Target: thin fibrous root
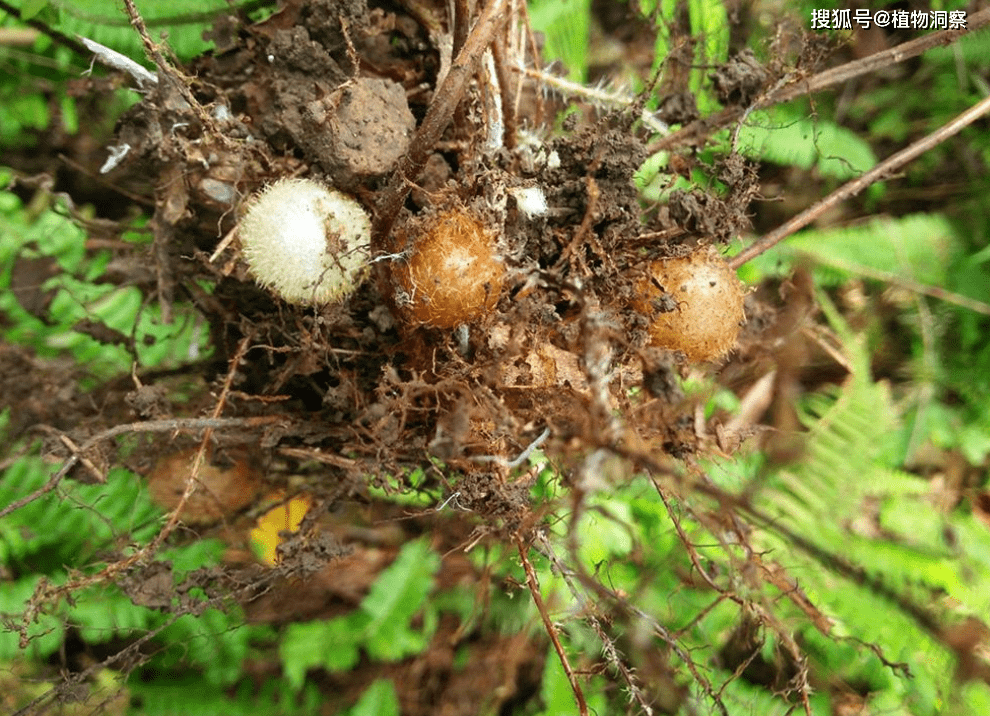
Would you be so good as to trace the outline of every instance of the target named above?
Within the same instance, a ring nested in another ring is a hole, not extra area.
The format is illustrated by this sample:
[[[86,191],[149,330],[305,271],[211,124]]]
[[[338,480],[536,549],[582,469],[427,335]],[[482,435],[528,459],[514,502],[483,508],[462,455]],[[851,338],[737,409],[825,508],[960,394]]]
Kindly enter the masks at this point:
[[[582,98],[597,106],[612,109],[630,107],[637,101],[635,97],[621,90],[609,90],[599,87],[590,87],[556,76],[545,71],[531,68],[515,67],[517,71],[564,95]],[[640,111],[639,118],[649,130],[661,136],[665,136],[671,132],[668,125],[657,118],[653,112],[645,108]]]

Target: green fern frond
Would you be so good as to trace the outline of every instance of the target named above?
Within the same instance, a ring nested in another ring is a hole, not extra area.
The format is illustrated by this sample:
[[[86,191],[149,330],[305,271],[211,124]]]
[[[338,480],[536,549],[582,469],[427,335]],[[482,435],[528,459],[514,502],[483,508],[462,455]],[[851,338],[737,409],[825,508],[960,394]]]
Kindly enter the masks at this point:
[[[853,276],[874,277],[878,273],[888,276],[905,278],[920,283],[938,286],[945,286],[953,253],[958,245],[956,231],[946,217],[936,214],[917,214],[900,217],[879,217],[862,224],[834,229],[805,231],[790,239],[783,247],[785,256],[798,254],[811,257],[816,263],[837,269],[839,282]]]
[[[100,43],[149,67],[141,40],[132,27],[120,3],[108,3],[104,0],[53,0],[48,3],[51,12],[42,12],[41,20],[53,19],[50,25],[71,37],[77,34]],[[212,18],[231,11],[231,5],[244,5],[248,3],[231,3],[226,0],[171,0],[167,3],[154,3],[147,0],[136,0],[135,4],[149,30],[152,40],[159,41],[162,33],[167,32],[168,46],[181,58],[191,58],[209,49],[211,43],[202,38],[202,27],[209,24]]]
[[[808,597],[834,621],[833,637],[851,636],[880,648],[888,661],[907,663],[915,678],[878,681],[879,660],[863,650],[855,672],[842,673],[845,679],[875,683],[879,694],[871,708],[893,708],[895,713],[926,715],[940,713],[953,692],[954,659],[950,651],[933,635],[931,626],[917,614],[938,611],[939,595],[947,595],[958,614],[985,615],[990,608],[990,598],[982,587],[990,577],[989,537],[973,518],[940,513],[931,502],[928,482],[897,469],[901,438],[900,419],[887,385],[872,379],[865,342],[856,337],[826,296],[819,295],[819,303],[832,328],[839,337],[851,373],[841,387],[814,396],[805,403],[805,419],[809,427],[802,460],[770,476],[765,490],[758,497],[761,507],[792,532],[803,537],[820,550],[853,567],[853,571],[832,571],[833,563],[795,547],[787,537],[769,531],[758,536],[757,543],[783,563]],[[821,660],[833,660],[838,646],[821,639],[810,626],[803,629],[805,639],[816,640],[811,653]],[[948,529],[955,536],[950,545],[945,536]],[[905,606],[908,602],[918,605],[916,613]]]
[[[803,529],[812,528],[831,531],[855,515],[866,495],[876,488],[877,461],[884,453],[898,426],[898,420],[888,386],[873,381],[869,371],[869,358],[862,337],[854,336],[823,295],[820,302],[844,343],[846,358],[852,372],[840,389],[831,396],[820,394],[811,397],[804,420],[811,425],[805,439],[805,454],[800,462],[777,473],[769,483],[768,507],[783,520]]]
[[[420,652],[426,647],[436,628],[438,619],[435,608],[426,600],[434,585],[434,575],[440,564],[439,558],[424,540],[416,540],[405,545],[394,562],[381,573],[358,610],[331,620],[291,624],[287,627],[280,643],[279,651],[287,681],[294,690],[303,687],[307,669],[322,667],[334,672],[352,668],[360,656],[359,649],[363,649],[373,660],[395,661]],[[422,624],[416,628],[412,627],[413,617],[422,612]]]
[[[0,628],[0,662],[29,657],[35,659],[43,659],[58,651],[63,641],[65,630],[63,623],[54,616],[42,614],[34,621],[26,626],[26,633],[29,640],[26,650],[19,647],[19,634],[11,627],[7,627],[7,619],[11,620],[12,625],[20,623],[22,613],[42,577],[36,576],[22,578],[12,583],[5,583],[0,591],[0,617],[5,625]]]
[[[821,175],[841,181],[855,177],[873,168],[876,163],[876,157],[869,143],[850,130],[829,121],[800,115],[795,108],[785,107],[755,114],[739,133],[741,152],[747,157],[803,169],[817,168]]]
[[[31,502],[0,521],[0,562],[10,564],[43,554],[42,561],[60,573],[64,565],[84,567],[95,553],[114,548],[115,540],[127,533],[128,544],[149,540],[155,531],[155,520],[162,512],[151,503],[139,479],[124,469],[111,470],[106,484],[88,485],[65,481],[58,490]],[[37,458],[24,458],[12,464],[0,478],[0,504],[9,504],[24,495],[39,489],[48,481],[51,468]]]
[[[354,706],[349,712],[349,716],[400,716],[399,705],[393,682],[388,679],[378,679],[368,687]]]
[[[256,716],[261,713],[270,716],[307,716],[320,713],[320,697],[315,686],[311,684],[299,695],[286,690],[281,680],[268,679],[259,688],[246,680],[234,691],[207,683],[197,675],[174,675],[168,679],[132,679],[127,687],[133,701],[139,707],[133,712],[148,716],[215,716],[220,713],[229,716]]]
[[[590,0],[572,0],[565,2],[558,0],[539,0],[531,3],[528,9],[530,20],[533,28],[544,33],[546,39],[545,56],[546,60],[559,59],[570,74],[570,79],[583,84],[587,79],[588,60],[587,60],[590,31]]]

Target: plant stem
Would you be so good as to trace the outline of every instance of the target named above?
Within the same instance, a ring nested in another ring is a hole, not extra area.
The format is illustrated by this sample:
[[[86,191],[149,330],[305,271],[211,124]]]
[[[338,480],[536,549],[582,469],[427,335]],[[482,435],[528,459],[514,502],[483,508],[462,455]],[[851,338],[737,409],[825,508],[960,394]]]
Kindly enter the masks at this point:
[[[578,713],[582,716],[588,716],[588,709],[585,698],[564,650],[557,635],[557,630],[550,618],[540,592],[539,583],[532,565],[527,556],[528,549],[521,536],[517,536],[516,545],[527,576],[527,584],[542,619],[544,626],[557,654],[575,697]]]
[[[660,138],[648,145],[647,150],[651,153],[704,143],[708,136],[717,129],[728,125],[753,110],[789,101],[803,94],[810,94],[892,64],[904,61],[935,47],[948,45],[963,36],[990,24],[990,9],[984,9],[968,17],[966,30],[947,30],[923,36],[861,59],[824,71],[805,80],[800,79],[790,82],[760,98],[749,107],[728,107],[713,115],[697,120],[666,136]]]
[[[735,269],[770,249],[839,203],[857,194],[870,185],[888,177],[901,167],[954,135],[990,111],[990,96],[979,102],[939,129],[890,157],[863,175],[848,182],[824,198],[751,245],[729,261],[729,266]]]
[[[392,252],[385,240],[414,181],[419,176],[431,152],[447,127],[463,95],[470,78],[477,72],[483,54],[492,42],[495,34],[507,17],[506,8],[507,0],[490,0],[478,18],[450,70],[437,90],[422,123],[411,140],[408,151],[399,161],[390,181],[377,204],[372,233],[373,253]]]

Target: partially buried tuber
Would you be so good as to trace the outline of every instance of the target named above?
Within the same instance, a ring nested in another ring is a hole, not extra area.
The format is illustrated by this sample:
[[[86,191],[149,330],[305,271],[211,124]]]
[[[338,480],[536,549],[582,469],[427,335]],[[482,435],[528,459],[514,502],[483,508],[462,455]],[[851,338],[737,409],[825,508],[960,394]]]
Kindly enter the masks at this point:
[[[455,208],[426,219],[421,229],[416,232],[406,255],[393,264],[392,275],[395,286],[395,304],[411,323],[441,328],[451,328],[478,319],[493,309],[497,302],[504,279],[505,267],[496,250],[494,233],[483,221],[464,209]]]
[[[196,474],[194,490],[184,505],[180,518],[189,525],[208,525],[230,518],[253,502],[261,488],[261,476],[253,467],[250,453],[240,449],[230,451],[229,460],[211,459],[211,454],[200,464]],[[174,453],[159,460],[149,476],[149,491],[154,502],[168,510],[175,510],[179,505],[195,462],[198,449],[192,448]]]
[[[683,352],[693,363],[720,358],[732,348],[744,319],[744,305],[745,287],[715,249],[703,246],[687,256],[652,261],[647,268],[647,274],[636,282],[633,308],[649,320],[650,344]]]
[[[300,304],[323,304],[343,299],[354,290],[366,271],[369,257],[370,221],[362,207],[351,197],[309,179],[281,179],[251,198],[237,228],[244,256],[257,282],[288,302]]]

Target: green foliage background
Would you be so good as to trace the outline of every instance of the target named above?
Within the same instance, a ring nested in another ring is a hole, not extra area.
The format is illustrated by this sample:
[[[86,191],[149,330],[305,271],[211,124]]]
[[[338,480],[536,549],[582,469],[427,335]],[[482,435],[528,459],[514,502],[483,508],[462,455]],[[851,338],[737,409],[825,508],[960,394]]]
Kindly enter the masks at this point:
[[[990,141],[984,128],[970,128],[956,144],[939,148],[909,167],[903,180],[873,187],[861,207],[873,217],[847,225],[810,228],[742,271],[752,284],[788,275],[795,266],[811,265],[822,311],[851,370],[845,382],[805,395],[798,408],[807,431],[804,460],[780,467],[758,452],[707,465],[707,477],[728,490],[752,490],[753,503],[775,523],[760,526],[752,541],[799,579],[800,588],[835,624],[836,639],[824,637],[786,595],[766,585],[749,595],[758,604],[771,605],[800,641],[816,671],[869,691],[872,712],[890,714],[990,713],[990,691],[981,683],[955,684],[953,654],[863,578],[824,566],[817,552],[837,553],[888,589],[958,620],[990,614],[990,537],[964,500],[948,512],[932,508],[932,484],[910,468],[921,446],[959,453],[985,473],[990,452],[990,321],[972,305],[990,305],[990,178],[970,169],[949,206],[905,212],[896,199],[897,186],[927,187],[952,152],[967,154],[976,168],[990,165]],[[47,666],[70,632],[92,646],[148,636],[155,646],[149,661],[131,672],[107,668],[87,685],[97,702],[123,687],[130,703],[107,702],[107,711],[158,714],[319,713],[323,696],[306,676],[314,670],[345,673],[363,658],[388,664],[424,651],[442,611],[472,620],[472,594],[437,592],[435,578],[441,559],[424,540],[408,543],[354,612],[332,620],[295,623],[279,628],[245,624],[237,608],[203,598],[203,613],[180,616],[136,605],[119,587],[94,588],[23,626],[27,645],[19,644],[20,614],[42,579],[58,585],[73,575],[90,574],[153,538],[163,519],[137,476],[116,468],[104,486],[67,482],[0,521],[0,616],[0,690],[15,694],[14,710],[51,688]],[[62,200],[41,192],[31,205],[5,190],[1,194],[0,290],[4,343],[30,346],[41,357],[72,359],[83,385],[91,387],[132,365],[172,367],[210,350],[190,309],[165,327],[155,305],[144,305],[138,291],[99,283],[110,254],[82,250],[86,233]],[[879,150],[932,130],[984,95],[990,37],[984,32],[923,55],[921,74],[931,79],[924,91],[896,84],[875,87],[837,120],[833,98],[796,102],[753,114],[740,133],[740,151],[766,168],[794,169],[826,190],[876,165]],[[564,518],[556,528],[560,546],[573,529],[583,536],[574,558],[586,571],[606,576],[611,589],[635,595],[637,607],[677,633],[696,663],[716,664],[717,652],[741,620],[739,607],[683,582],[691,566],[653,483],[638,476],[596,501],[573,525]],[[64,93],[64,82],[86,69],[81,59],[42,36],[29,51],[0,50],[0,147],[30,147],[53,122],[72,135],[80,131],[74,99]],[[140,42],[122,17],[101,0],[24,0],[20,11],[68,34],[82,34],[134,58],[143,57]],[[534,0],[529,12],[535,26],[546,33],[549,57],[560,57],[576,81],[585,80],[591,19],[588,0]],[[168,4],[138,3],[153,30],[168,29],[168,43],[182,59],[205,51],[205,16],[228,5],[222,0],[177,0]],[[66,273],[55,281],[50,324],[23,310],[8,288],[17,257],[53,257]],[[52,470],[30,445],[11,445],[0,481],[0,507],[42,488]],[[713,666],[709,675],[732,714],[784,714],[792,707],[764,689]],[[727,59],[729,42],[724,5],[713,0],[690,0],[687,10],[711,65]],[[854,283],[872,296],[892,291],[893,318],[854,330],[838,304],[841,290]],[[682,527],[715,572],[735,570],[746,558],[722,536],[684,512]],[[556,655],[549,649],[538,699],[523,714],[574,714],[573,697]],[[155,559],[171,562],[177,584],[191,572],[218,564],[225,545],[206,540],[164,550]],[[493,595],[492,629],[536,629],[535,608],[525,599]],[[549,560],[533,555],[546,600],[562,615],[582,606]],[[387,679],[374,682],[350,708],[352,716],[399,713],[394,685]],[[649,160],[639,176],[645,197],[661,199],[671,187],[692,185],[665,173],[666,156]],[[602,647],[599,638],[580,620],[569,620],[564,635],[574,658],[595,661]],[[906,354],[895,376],[874,374],[873,358],[895,330]],[[132,336],[132,347],[106,345],[74,329],[85,318]],[[604,714],[621,703],[596,676],[585,682],[591,708]],[[515,560],[496,551],[474,558],[523,584],[525,576]],[[563,494],[554,471],[545,468],[533,499],[552,503]],[[258,683],[245,676],[244,664],[253,659],[275,660],[281,672]],[[735,395],[712,386],[685,386],[710,395],[709,413],[735,404]],[[699,68],[691,78],[703,114],[718,107]],[[853,528],[866,502],[874,505],[882,537]],[[811,699],[813,713],[830,714],[829,696],[822,689]],[[133,92],[118,90],[111,116],[137,100]],[[728,130],[702,157],[710,160],[731,146]],[[144,217],[135,217],[128,241],[145,242]],[[911,672],[885,666],[864,640]],[[781,647],[767,634],[762,651],[771,660]],[[801,549],[774,525],[809,538]],[[661,26],[656,56],[663,58],[667,40]],[[673,11],[674,0],[661,0],[660,17]],[[632,620],[621,629],[649,629]],[[961,300],[934,300],[933,292]],[[695,181],[713,183],[703,170]],[[2,413],[0,431],[12,417]]]

